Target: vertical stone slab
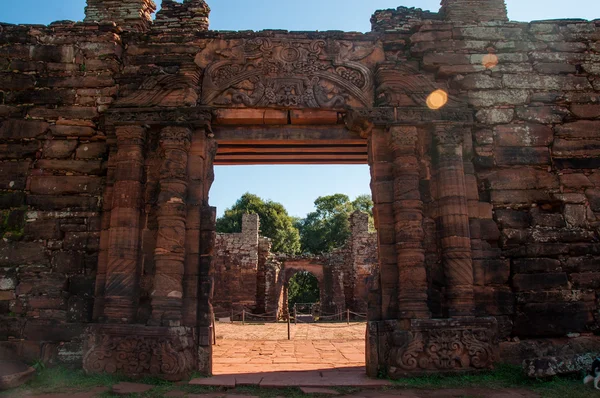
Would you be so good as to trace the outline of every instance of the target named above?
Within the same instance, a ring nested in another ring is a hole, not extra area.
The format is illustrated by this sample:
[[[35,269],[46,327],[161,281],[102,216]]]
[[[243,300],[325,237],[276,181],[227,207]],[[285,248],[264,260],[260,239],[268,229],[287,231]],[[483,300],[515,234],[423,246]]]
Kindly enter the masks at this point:
[[[187,211],[186,222],[185,257],[183,286],[182,321],[184,326],[196,326],[197,322],[198,300],[198,290],[200,266],[201,220],[202,207],[205,201],[204,194],[205,160],[205,146],[206,136],[204,128],[194,131],[188,156],[188,164],[187,168],[188,178]]]
[[[430,314],[427,304],[427,275],[425,265],[423,218],[423,204],[419,187],[419,163],[416,149],[418,138],[416,127],[400,126],[395,126],[390,129],[391,139],[391,146],[394,157],[393,167],[394,207],[394,218],[398,272],[398,319],[420,319],[429,318]]]
[[[158,206],[158,229],[155,253],[155,263],[156,271],[152,296],[152,308],[151,323],[155,325],[170,326],[180,326],[181,320],[181,310],[183,295],[183,279],[185,256],[187,181],[188,153],[191,140],[191,131],[185,127],[165,127],[160,134],[160,146],[164,152],[164,156],[160,171]]]
[[[213,311],[211,302],[213,294],[213,281],[211,275],[216,235],[216,208],[208,206],[209,191],[214,179],[214,161],[217,150],[217,142],[213,139],[206,139],[204,147],[203,194],[203,200],[200,218],[200,246],[197,311],[198,359],[198,371],[203,375],[212,375],[212,327]]]
[[[104,318],[111,323],[134,323],[136,315],[138,300],[138,282],[139,274],[138,263],[140,227],[140,212],[142,200],[142,192],[144,172],[144,149],[146,137],[146,132],[143,127],[135,126],[116,127],[116,133],[118,144],[112,207],[110,219],[110,229],[108,247],[108,259],[106,276]]]
[[[383,129],[375,128],[368,139],[369,163],[371,174],[371,188],[374,204],[373,212],[378,231],[378,249],[380,274],[379,285],[373,288],[379,290],[379,300],[369,302],[368,320],[396,319],[398,308],[398,276],[397,258],[395,247],[396,239],[395,235],[393,207],[393,156],[390,146],[389,133]]]
[[[98,258],[98,264],[95,287],[93,315],[93,319],[97,321],[103,317],[104,311],[104,300],[106,284],[106,276],[109,259],[110,227],[111,213],[113,202],[113,189],[117,156],[116,147],[109,155],[107,171],[107,184],[104,191],[102,213],[101,220],[100,243]]]
[[[441,231],[441,242],[445,276],[446,280],[446,296],[449,316],[472,316],[474,311],[473,288],[473,272],[469,218],[463,156],[464,127],[459,125],[436,125],[435,138],[438,158],[437,171],[438,195],[438,208]]]

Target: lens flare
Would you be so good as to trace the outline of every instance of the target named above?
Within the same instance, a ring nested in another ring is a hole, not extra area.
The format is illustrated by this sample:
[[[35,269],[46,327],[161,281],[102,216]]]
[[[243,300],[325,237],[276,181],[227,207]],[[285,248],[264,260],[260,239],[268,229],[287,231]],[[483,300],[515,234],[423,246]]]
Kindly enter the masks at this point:
[[[490,54],[485,55],[482,60],[482,62],[483,66],[487,69],[491,69],[498,65],[498,57],[494,54],[490,53]]]
[[[435,110],[439,109],[446,105],[448,101],[448,94],[443,90],[439,89],[431,93],[428,97],[426,103],[429,108]]]

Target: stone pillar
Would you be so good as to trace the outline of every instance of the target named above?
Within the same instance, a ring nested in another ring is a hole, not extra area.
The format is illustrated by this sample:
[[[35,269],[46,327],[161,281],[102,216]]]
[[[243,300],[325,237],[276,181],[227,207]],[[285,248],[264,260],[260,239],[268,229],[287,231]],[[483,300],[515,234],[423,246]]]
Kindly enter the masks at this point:
[[[152,296],[152,308],[151,323],[155,325],[170,326],[179,326],[181,321],[181,313],[183,293],[183,279],[185,256],[187,181],[188,154],[191,138],[191,131],[184,127],[165,127],[160,134],[160,145],[164,152],[163,162],[160,169],[160,175],[158,205],[158,227],[155,254],[155,263],[156,271]]]
[[[430,312],[427,305],[427,275],[425,265],[423,218],[423,204],[419,187],[419,162],[417,156],[417,146],[418,136],[416,127],[400,126],[395,126],[390,129],[391,139],[391,146],[394,157],[393,167],[394,205],[394,215],[397,259],[398,269],[398,319],[423,319],[430,318]]]
[[[508,21],[506,5],[504,0],[442,0],[441,5],[440,14],[447,20],[452,21],[473,22],[496,21]]]
[[[100,249],[98,255],[98,265],[96,275],[95,292],[93,314],[93,320],[96,321],[103,319],[104,309],[104,300],[106,284],[106,275],[108,264],[110,237],[110,231],[111,211],[113,204],[113,189],[117,156],[117,148],[112,145],[109,156],[107,170],[107,183],[104,192],[102,207],[102,212],[100,238]]]
[[[374,287],[379,293],[379,300],[369,302],[368,315],[369,321],[397,319],[398,301],[398,274],[397,257],[395,249],[395,238],[393,204],[393,156],[390,146],[389,133],[383,129],[375,128],[368,139],[369,163],[371,174],[371,190],[374,204],[373,213],[378,236],[379,285]]]
[[[98,22],[102,23],[113,22],[126,31],[131,31],[142,32],[147,30],[150,26],[152,22],[152,15],[156,10],[156,5],[153,0],[87,0],[87,6],[85,9],[85,17],[84,22]]]
[[[203,160],[202,181],[202,196],[203,200],[200,217],[200,249],[198,277],[197,310],[198,365],[196,370],[205,375],[212,375],[212,328],[213,308],[211,303],[213,296],[213,288],[214,282],[211,275],[216,237],[216,208],[208,206],[209,196],[209,191],[214,180],[214,172],[213,165],[217,150],[217,142],[213,139],[205,139],[202,151]]]
[[[108,247],[108,260],[106,268],[106,275],[104,317],[108,323],[133,323],[136,317],[138,298],[138,280],[139,274],[138,263],[140,228],[140,212],[142,200],[144,169],[144,149],[146,137],[146,132],[143,127],[135,126],[116,127],[116,134],[118,142],[112,208],[110,215],[110,227]]]
[[[463,158],[464,127],[459,125],[437,125],[435,133],[438,159],[437,172],[438,196],[438,214],[440,222],[442,252],[446,282],[446,294],[449,316],[472,316],[474,312],[473,285],[473,271],[467,197]]]

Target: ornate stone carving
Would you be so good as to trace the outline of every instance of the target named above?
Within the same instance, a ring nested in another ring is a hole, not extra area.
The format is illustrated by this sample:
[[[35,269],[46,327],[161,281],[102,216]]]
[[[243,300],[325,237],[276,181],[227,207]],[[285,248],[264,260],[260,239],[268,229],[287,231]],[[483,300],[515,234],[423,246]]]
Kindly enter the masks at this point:
[[[149,77],[131,94],[119,99],[115,103],[115,107],[152,107],[159,106],[164,107],[187,106],[196,106],[198,98],[197,94],[200,78],[200,73],[195,66],[190,70],[183,70],[176,74],[167,74]]]
[[[408,375],[423,374],[440,371],[445,372],[455,372],[492,369],[496,358],[497,340],[496,334],[497,324],[494,318],[465,318],[458,320],[412,320],[410,330],[395,330],[391,338],[392,341],[389,360],[389,369],[391,377],[404,377]]]
[[[262,37],[244,40],[236,47],[223,49],[209,48],[197,56],[196,63],[205,68],[201,104],[263,107],[267,106],[320,108],[371,107],[373,79],[369,67],[360,61],[370,56],[377,47],[370,43],[358,44],[349,41],[294,39],[281,39]]]
[[[142,325],[97,325],[89,328],[84,346],[83,367],[87,373],[107,373],[112,374],[123,373],[133,377],[148,375],[161,377],[170,381],[182,380],[197,368],[197,354],[195,350],[195,339],[192,328],[180,328],[151,327]]]
[[[435,126],[435,137],[436,141],[439,145],[448,146],[455,146],[462,145],[464,138],[464,125],[460,124],[439,124]]]
[[[112,109],[107,112],[106,121],[108,125],[139,124],[147,124],[170,125],[177,124],[192,125],[206,128],[208,132],[212,132],[211,125],[212,117],[213,117],[211,109],[200,107],[186,108],[168,109],[164,108],[144,109]]]

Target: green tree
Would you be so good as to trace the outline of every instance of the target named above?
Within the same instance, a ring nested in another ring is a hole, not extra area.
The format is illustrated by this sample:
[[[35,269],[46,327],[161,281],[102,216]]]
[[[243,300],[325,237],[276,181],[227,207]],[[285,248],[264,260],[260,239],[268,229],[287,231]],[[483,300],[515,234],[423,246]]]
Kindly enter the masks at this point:
[[[347,195],[341,194],[336,194],[317,198],[314,203],[316,211],[309,213],[306,218],[295,223],[300,231],[302,248],[303,252],[317,254],[329,252],[344,245],[350,235],[350,223],[349,218],[352,212],[358,210],[368,213],[372,219],[372,211],[373,203],[368,195],[361,195],[351,202]]]
[[[241,232],[242,214],[258,214],[260,219],[260,227],[261,235],[270,238],[273,244],[272,251],[281,253],[294,254],[300,252],[300,237],[298,229],[294,225],[294,219],[288,215],[287,211],[283,205],[269,200],[265,201],[256,195],[248,193],[246,193],[230,208],[226,209],[223,216],[217,219],[216,227],[217,232],[226,233],[230,233]]]
[[[293,311],[294,305],[297,303],[317,303],[320,299],[320,292],[318,279],[311,273],[307,271],[298,271],[290,280],[288,286],[288,303],[290,311]]]

